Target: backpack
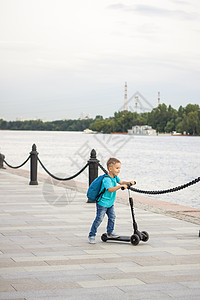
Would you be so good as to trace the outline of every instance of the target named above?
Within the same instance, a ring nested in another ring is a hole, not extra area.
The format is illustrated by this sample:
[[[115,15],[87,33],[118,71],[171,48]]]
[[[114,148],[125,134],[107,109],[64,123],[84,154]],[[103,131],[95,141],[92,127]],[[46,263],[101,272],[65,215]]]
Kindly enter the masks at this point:
[[[109,177],[109,175],[105,174],[103,175],[101,175],[96,178],[90,185],[87,192],[87,196],[90,201],[91,202],[100,201],[100,197],[105,193],[106,189],[104,188],[102,192],[100,194],[100,190],[102,185],[102,181],[104,177]]]

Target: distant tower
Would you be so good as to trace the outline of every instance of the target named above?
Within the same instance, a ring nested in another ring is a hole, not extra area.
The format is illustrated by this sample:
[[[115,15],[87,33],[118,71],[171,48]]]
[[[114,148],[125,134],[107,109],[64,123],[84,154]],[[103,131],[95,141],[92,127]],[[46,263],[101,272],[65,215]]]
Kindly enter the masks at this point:
[[[125,87],[124,100],[124,110],[128,110],[127,96],[127,82],[125,82]]]
[[[158,92],[158,107],[160,104],[160,92]]]
[[[138,110],[138,96],[136,94],[135,99],[135,111],[137,114]]]

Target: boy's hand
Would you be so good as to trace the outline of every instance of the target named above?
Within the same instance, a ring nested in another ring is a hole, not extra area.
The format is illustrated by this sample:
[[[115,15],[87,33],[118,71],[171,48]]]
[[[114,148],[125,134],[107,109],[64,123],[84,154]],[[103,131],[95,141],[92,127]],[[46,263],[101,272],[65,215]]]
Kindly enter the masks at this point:
[[[120,186],[120,187],[122,190],[127,189],[127,185],[125,184],[121,185]]]
[[[130,181],[131,184],[134,185],[137,183],[134,181]]]

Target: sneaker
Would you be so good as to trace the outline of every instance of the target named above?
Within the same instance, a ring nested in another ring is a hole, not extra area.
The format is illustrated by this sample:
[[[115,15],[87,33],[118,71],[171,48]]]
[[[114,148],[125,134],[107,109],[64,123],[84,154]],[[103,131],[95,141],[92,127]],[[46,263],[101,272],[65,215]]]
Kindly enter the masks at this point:
[[[95,244],[96,243],[95,240],[95,236],[90,236],[89,235],[88,240],[90,244]]]
[[[115,233],[110,233],[112,234],[107,234],[108,237],[113,238],[119,238],[120,236],[119,235]]]

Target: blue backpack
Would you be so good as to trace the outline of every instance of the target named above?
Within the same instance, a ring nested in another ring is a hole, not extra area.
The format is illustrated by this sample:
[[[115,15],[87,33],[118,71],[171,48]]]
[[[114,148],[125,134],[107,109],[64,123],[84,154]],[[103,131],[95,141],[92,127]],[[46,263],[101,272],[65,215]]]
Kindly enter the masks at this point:
[[[104,188],[100,194],[100,192],[102,184],[102,181],[104,177],[109,177],[109,175],[105,174],[103,175],[101,175],[96,178],[90,185],[87,192],[87,196],[90,201],[91,202],[100,201],[100,197],[105,193],[106,189]]]

